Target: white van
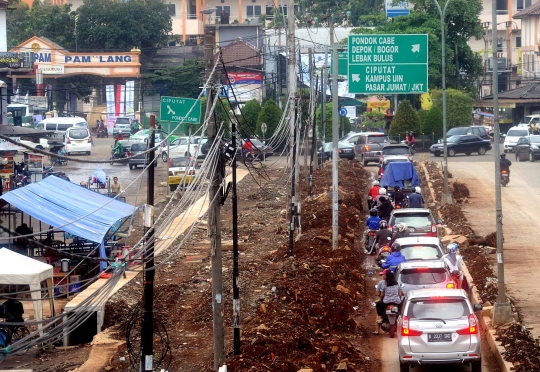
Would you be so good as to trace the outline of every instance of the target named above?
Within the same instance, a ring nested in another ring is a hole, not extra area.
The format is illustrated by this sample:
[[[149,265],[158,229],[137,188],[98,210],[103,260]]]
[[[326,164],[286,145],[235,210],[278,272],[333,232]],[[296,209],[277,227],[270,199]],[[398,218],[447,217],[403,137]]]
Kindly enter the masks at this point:
[[[538,125],[540,122],[540,114],[530,114],[532,115],[528,115],[523,118],[518,125],[519,126],[528,126],[533,123]]]
[[[72,127],[65,130],[64,147],[67,155],[77,152],[83,152],[87,154],[87,155],[91,155],[91,147],[92,145],[91,140],[90,133],[88,128],[80,127]]]
[[[41,130],[47,131],[54,132],[49,138],[49,143],[63,143],[64,141],[65,132],[67,129],[75,126],[78,127],[88,128],[88,125],[85,119],[80,117],[53,117],[41,121],[36,125],[36,129]]]
[[[532,131],[530,127],[520,126],[516,126],[509,129],[506,135],[504,143],[504,153],[511,152],[515,151],[516,144],[521,137],[532,135]]]

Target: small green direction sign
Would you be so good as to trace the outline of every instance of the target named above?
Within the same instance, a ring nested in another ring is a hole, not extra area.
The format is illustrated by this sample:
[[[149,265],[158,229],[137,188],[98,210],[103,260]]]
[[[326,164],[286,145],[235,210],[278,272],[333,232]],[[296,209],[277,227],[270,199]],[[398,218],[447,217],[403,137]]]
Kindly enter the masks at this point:
[[[348,42],[348,68],[349,92],[360,94],[388,94],[411,93],[424,93],[428,91],[428,38],[426,34],[406,34],[384,35],[368,34],[370,35],[350,35]]]
[[[348,72],[348,52],[349,51],[345,50],[343,51],[339,51],[338,54],[338,75],[340,75],[347,76]],[[333,74],[333,63],[332,53],[330,56],[330,75]]]
[[[176,97],[163,96],[161,97],[160,116],[161,121],[171,121],[188,123],[189,124],[199,124],[201,121],[201,101],[196,99]],[[188,116],[188,112],[195,103],[195,106]]]

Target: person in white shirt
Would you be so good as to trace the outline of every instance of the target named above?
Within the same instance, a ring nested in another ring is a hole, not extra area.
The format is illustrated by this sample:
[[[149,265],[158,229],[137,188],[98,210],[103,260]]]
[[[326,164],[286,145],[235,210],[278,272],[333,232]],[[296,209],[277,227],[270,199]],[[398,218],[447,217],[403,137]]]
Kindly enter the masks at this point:
[[[447,254],[443,255],[442,260],[447,266],[451,274],[456,271],[459,272],[458,283],[456,283],[457,288],[462,288],[463,278],[463,261],[461,255],[457,255],[458,248],[458,244],[454,243],[449,243],[447,246]]]

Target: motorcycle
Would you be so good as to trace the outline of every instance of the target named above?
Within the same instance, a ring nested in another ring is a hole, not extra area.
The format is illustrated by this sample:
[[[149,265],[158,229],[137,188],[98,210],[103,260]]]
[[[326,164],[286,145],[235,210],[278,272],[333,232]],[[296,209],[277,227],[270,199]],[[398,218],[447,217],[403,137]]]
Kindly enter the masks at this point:
[[[389,333],[390,338],[394,338],[396,336],[396,332],[397,326],[396,322],[399,312],[399,306],[393,304],[389,304],[386,308],[385,313],[382,320],[381,326],[381,330]]]
[[[387,238],[388,240],[385,244],[380,243],[380,248],[377,253],[377,262],[380,267],[382,267],[382,265],[390,255],[392,251],[391,250],[390,244],[391,238]]]
[[[410,150],[412,155],[415,155],[416,151],[415,147],[415,143],[413,142],[409,142],[405,140],[404,140],[400,142],[407,145],[409,145],[408,146]]]
[[[501,183],[505,188],[508,185],[509,181],[509,172],[506,170],[501,170],[501,175],[500,177]]]
[[[119,155],[113,150],[111,150],[111,156],[109,160],[111,165],[113,165],[115,163],[119,163],[123,165],[125,165],[129,163],[129,159],[126,159],[131,156],[131,154],[127,152],[124,152],[120,155]]]
[[[107,130],[103,128],[104,129],[99,129],[96,136],[98,138],[108,138],[108,134]]]
[[[370,229],[365,240],[365,251],[370,253],[371,255],[373,251],[374,253],[374,249],[376,237],[376,230],[372,230]]]
[[[460,271],[456,270],[453,270],[450,275],[452,280],[453,280],[455,288],[461,288],[461,284],[460,286],[461,280],[461,275]]]

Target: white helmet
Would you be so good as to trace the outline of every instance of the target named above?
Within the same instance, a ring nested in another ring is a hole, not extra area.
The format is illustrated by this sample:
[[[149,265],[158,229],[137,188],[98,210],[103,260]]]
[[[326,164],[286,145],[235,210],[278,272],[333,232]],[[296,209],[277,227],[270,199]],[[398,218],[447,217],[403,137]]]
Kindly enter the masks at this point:
[[[122,132],[122,130],[119,130],[119,134],[123,133]]]
[[[415,189],[415,192],[420,194],[421,193],[421,189],[418,185]]]
[[[397,226],[398,231],[400,232],[404,232],[407,228],[408,226],[404,223],[399,223]]]
[[[379,185],[379,181],[378,180],[374,180],[373,182],[373,186],[375,186]]]
[[[387,190],[384,188],[380,188],[379,190],[379,194],[382,195],[386,195]]]

